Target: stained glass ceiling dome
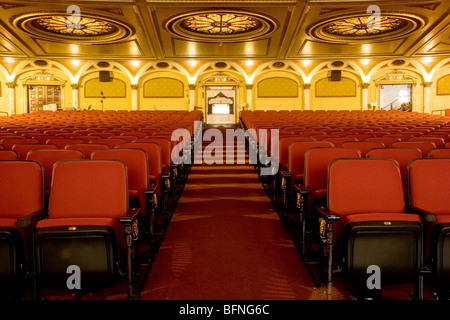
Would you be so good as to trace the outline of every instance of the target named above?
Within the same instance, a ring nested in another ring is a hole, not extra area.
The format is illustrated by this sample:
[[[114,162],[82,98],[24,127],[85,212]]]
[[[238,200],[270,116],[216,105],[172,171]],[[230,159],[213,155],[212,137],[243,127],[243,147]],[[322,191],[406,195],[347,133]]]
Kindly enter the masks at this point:
[[[307,29],[307,33],[311,36],[320,40],[342,42],[348,43],[352,41],[356,42],[369,40],[380,41],[390,40],[394,38],[402,37],[416,31],[424,25],[424,20],[417,16],[405,13],[385,12],[374,19],[371,15],[364,13],[357,13],[349,15],[330,18],[318,22],[312,25]]]
[[[34,12],[20,15],[12,18],[14,26],[24,31],[33,35],[54,40],[85,42],[112,42],[122,40],[128,37],[134,33],[133,29],[129,26],[113,19],[93,14],[84,13],[77,18],[64,12]]]
[[[173,17],[165,22],[165,26],[168,31],[178,36],[194,40],[211,41],[233,41],[246,40],[258,38],[273,32],[277,27],[277,23],[272,19],[264,15],[238,10],[222,10],[217,9],[213,10],[208,10],[186,13]]]

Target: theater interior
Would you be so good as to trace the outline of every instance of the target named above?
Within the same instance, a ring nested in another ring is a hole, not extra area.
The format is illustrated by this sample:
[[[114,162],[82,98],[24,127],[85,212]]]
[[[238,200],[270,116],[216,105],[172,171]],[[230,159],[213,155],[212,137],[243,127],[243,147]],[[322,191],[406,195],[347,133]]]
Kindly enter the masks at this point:
[[[450,296],[450,142],[450,1],[438,0],[191,0],[32,0],[0,0],[0,299],[5,300],[33,300],[254,301],[370,300],[385,301],[448,300]],[[242,314],[256,311],[243,308]]]

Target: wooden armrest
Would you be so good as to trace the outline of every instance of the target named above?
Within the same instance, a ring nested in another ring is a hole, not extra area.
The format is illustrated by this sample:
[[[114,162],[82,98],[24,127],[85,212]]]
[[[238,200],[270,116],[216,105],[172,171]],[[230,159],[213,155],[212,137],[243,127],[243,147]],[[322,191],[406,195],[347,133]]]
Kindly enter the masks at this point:
[[[48,210],[49,209],[41,209],[19,219],[18,218],[17,227],[22,228],[28,227],[36,224],[38,220],[42,220],[47,218]]]
[[[156,183],[154,183],[150,185],[149,186],[144,192],[146,195],[150,195],[156,192],[156,191],[158,184]]]
[[[302,194],[300,195],[305,195],[310,194],[310,190],[305,188],[306,187],[302,184],[296,184],[295,183],[294,188],[296,192]]]
[[[291,177],[291,173],[287,171],[281,171],[280,173],[282,177],[287,178],[285,179],[289,179]]]
[[[333,223],[340,220],[340,216],[337,214],[331,211],[328,207],[320,206],[321,207],[316,207],[316,209],[319,214],[319,216],[327,221],[327,223]]]
[[[120,217],[119,219],[120,223],[126,224],[130,224],[134,222],[138,217],[140,214],[140,208],[131,208],[127,211],[126,215]]]

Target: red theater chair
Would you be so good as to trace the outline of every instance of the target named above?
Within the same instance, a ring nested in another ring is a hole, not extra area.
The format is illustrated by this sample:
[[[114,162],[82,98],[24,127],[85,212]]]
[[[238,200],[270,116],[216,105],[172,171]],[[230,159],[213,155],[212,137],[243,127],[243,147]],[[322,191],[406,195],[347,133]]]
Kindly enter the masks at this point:
[[[419,215],[406,213],[401,174],[397,163],[390,159],[337,159],[330,164],[328,178],[328,190],[327,207],[317,207],[320,216],[321,250],[324,254],[321,261],[322,271],[329,286],[332,282],[333,267],[340,267],[343,280],[352,285],[356,296],[362,299],[382,297],[380,288],[368,288],[367,284],[369,267],[375,266],[381,270],[381,286],[396,284],[415,283],[415,293],[419,299],[423,298],[422,275],[420,271],[422,264],[422,227]]]
[[[37,220],[45,218],[46,214],[43,208],[43,174],[41,166],[33,161],[0,161],[0,284],[0,293],[9,298],[16,299],[25,294],[26,286],[26,278],[30,279],[35,269],[33,252],[34,226]]]
[[[93,152],[100,149],[109,149],[108,145],[104,144],[87,143],[85,144],[77,144],[69,145],[64,148],[67,150],[77,150],[83,153],[85,158],[86,159],[90,159]]]
[[[361,154],[359,150],[352,148],[332,148],[327,147],[323,148],[312,148],[305,152],[304,174],[303,184],[295,184],[296,200],[296,207],[298,226],[298,238],[297,245],[300,250],[302,260],[307,260],[307,234],[312,235],[317,241],[318,229],[317,222],[319,218],[315,214],[314,208],[320,205],[326,205],[328,169],[329,165],[333,160],[339,158],[361,158]]]
[[[450,149],[446,148],[442,149],[434,149],[430,151],[428,157],[431,158],[450,158]]]
[[[155,210],[156,202],[154,198],[155,194],[156,185],[149,185],[148,162],[147,153],[141,149],[101,149],[93,152],[90,159],[99,160],[120,160],[127,166],[128,178],[128,191],[130,200],[137,200],[137,206],[132,206],[141,208],[141,214],[146,220],[145,225],[151,236],[151,244],[154,245],[155,235]],[[136,201],[132,201],[131,203],[136,203]]]
[[[305,155],[306,151],[312,148],[325,147],[334,147],[331,142],[321,141],[314,141],[312,142],[295,142],[291,143],[289,148],[288,155],[288,169],[280,172],[281,174],[281,192],[283,201],[283,205],[287,214],[290,209],[292,203],[294,192],[294,185],[298,183],[303,183],[304,171],[304,165]]]
[[[164,221],[163,225],[165,226],[168,224],[169,220],[168,203],[170,178],[169,175],[163,175],[162,170],[162,162],[161,151],[159,145],[155,143],[125,143],[119,144],[116,148],[134,149],[135,148],[144,150],[147,154],[148,160],[148,164],[149,180],[152,184],[156,185],[156,195],[158,199],[158,203],[162,203],[162,213]]]
[[[36,250],[37,272],[39,290],[48,289],[69,290],[67,283],[68,277],[68,267],[75,266],[81,271],[81,283],[78,291],[82,293],[107,287],[116,286],[121,274],[125,274],[127,279],[127,299],[134,299],[139,293],[136,255],[132,255],[138,238],[137,223],[140,209],[128,209],[127,169],[124,163],[116,160],[67,160],[56,163],[53,170],[50,201],[48,211],[48,219],[39,221],[36,226]]]
[[[367,154],[367,158],[376,158],[391,159],[396,161],[399,165],[402,178],[402,183],[405,195],[407,197],[408,180],[408,176],[407,169],[411,161],[422,157],[422,153],[419,149],[415,148],[386,148],[384,149],[376,149],[370,150]]]
[[[19,157],[17,152],[13,150],[0,149],[0,160],[19,160]]]
[[[26,160],[27,155],[29,151],[35,150],[46,149],[57,149],[57,146],[52,144],[17,144],[13,146],[12,150],[16,151],[18,155],[19,160]]]
[[[33,150],[28,153],[26,160],[32,160],[40,163],[43,168],[44,172],[44,185],[45,203],[47,203],[49,198],[51,186],[52,176],[52,169],[55,163],[62,160],[79,160],[84,159],[83,155],[80,151],[74,150],[50,149],[42,149],[40,150]]]
[[[420,141],[401,141],[399,142],[395,142],[390,146],[393,147],[411,147],[419,149],[422,153],[422,157],[427,158],[430,151],[437,148],[434,142]]]
[[[412,162],[408,168],[409,180],[409,203],[411,208],[421,215],[424,226],[425,243],[424,258],[426,269],[431,275],[432,294],[436,298],[444,300],[448,300],[450,296],[450,253],[448,249],[450,241],[450,159],[440,158],[433,158],[431,159],[418,159]]]

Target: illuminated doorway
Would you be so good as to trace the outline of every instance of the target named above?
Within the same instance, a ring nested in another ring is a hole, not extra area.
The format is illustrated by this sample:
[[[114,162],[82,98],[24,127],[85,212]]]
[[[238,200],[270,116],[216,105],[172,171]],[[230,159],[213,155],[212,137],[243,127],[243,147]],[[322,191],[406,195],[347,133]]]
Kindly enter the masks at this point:
[[[380,104],[380,110],[397,110],[411,112],[413,104],[413,84],[380,84],[380,94],[379,98]]]

